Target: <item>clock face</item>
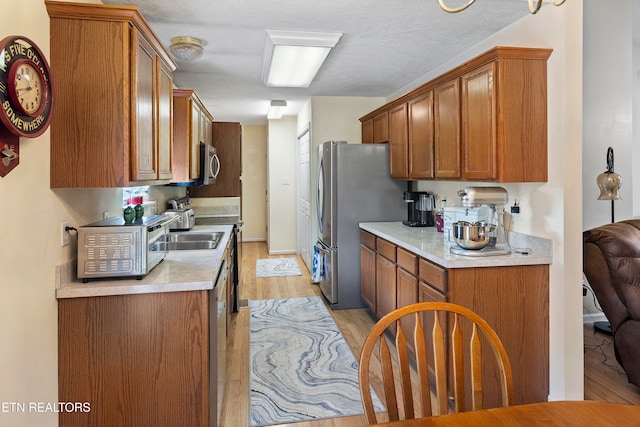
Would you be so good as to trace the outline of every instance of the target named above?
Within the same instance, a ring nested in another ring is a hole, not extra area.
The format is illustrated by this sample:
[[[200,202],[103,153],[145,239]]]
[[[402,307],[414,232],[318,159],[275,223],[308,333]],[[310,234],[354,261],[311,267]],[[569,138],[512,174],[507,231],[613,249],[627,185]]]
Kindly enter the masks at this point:
[[[12,97],[15,101],[15,106],[24,113],[32,117],[38,115],[45,104],[43,97],[45,96],[43,78],[39,69],[31,61],[25,61],[14,64],[10,73],[9,84]]]
[[[36,137],[42,134],[50,124],[52,101],[52,90],[49,67],[45,57],[36,45],[27,38],[15,36],[11,36],[0,41],[0,123],[11,132],[22,137]]]

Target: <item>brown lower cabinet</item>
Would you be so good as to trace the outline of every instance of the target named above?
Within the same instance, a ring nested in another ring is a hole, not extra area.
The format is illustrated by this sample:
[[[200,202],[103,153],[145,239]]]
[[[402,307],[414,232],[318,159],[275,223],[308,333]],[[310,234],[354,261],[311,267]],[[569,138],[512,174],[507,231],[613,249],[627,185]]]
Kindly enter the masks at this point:
[[[59,400],[65,402],[89,402],[90,412],[59,413],[59,426],[210,426],[209,417],[216,424],[215,381],[210,375],[215,372],[215,355],[210,353],[210,342],[216,337],[210,329],[210,315],[214,312],[210,305],[215,303],[212,291],[195,291],[59,299]]]
[[[529,265],[490,267],[456,268],[447,269],[370,233],[361,230],[362,241],[375,239],[377,248],[383,248],[383,253],[396,253],[396,262],[392,262],[388,256],[377,254],[376,271],[362,271],[363,289],[370,285],[364,282],[364,278],[375,277],[376,308],[369,306],[377,318],[398,307],[412,303],[414,294],[418,301],[446,301],[467,307],[481,316],[493,327],[505,346],[512,367],[515,393],[514,404],[522,404],[546,401],[549,393],[549,317],[548,313],[549,275],[549,265]],[[485,357],[484,406],[488,408],[500,406],[500,390],[491,357]],[[412,256],[417,260],[417,277],[405,263]],[[426,329],[432,328],[433,318],[425,315],[422,322]],[[439,320],[444,330],[448,330],[452,323],[442,315]],[[466,405],[470,405],[469,392]],[[389,274],[395,266],[395,274]],[[401,325],[406,335],[405,325]]]

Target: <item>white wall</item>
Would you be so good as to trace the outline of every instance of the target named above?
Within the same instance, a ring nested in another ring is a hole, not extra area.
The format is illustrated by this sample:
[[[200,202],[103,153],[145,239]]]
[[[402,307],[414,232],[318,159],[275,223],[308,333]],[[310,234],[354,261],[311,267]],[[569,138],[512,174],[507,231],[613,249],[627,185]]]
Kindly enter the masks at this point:
[[[592,0],[584,4],[584,85],[583,154],[583,229],[587,230],[611,222],[611,202],[597,200],[599,193],[595,178],[607,169],[606,156],[608,146],[614,149],[615,171],[623,177],[623,183],[620,193],[623,200],[615,202],[615,221],[630,219],[633,215],[633,187],[632,172],[633,144],[632,133],[633,123],[632,106],[634,82],[638,82],[638,77],[633,73],[632,54],[632,14],[632,0],[617,1],[615,7],[605,0]]]
[[[511,203],[516,198],[521,204],[521,220],[513,224],[512,230],[553,239],[553,263],[550,267],[550,293],[549,297],[550,323],[550,400],[583,399],[582,276],[582,179],[581,157],[582,153],[582,2],[566,2],[561,8],[547,5],[536,15],[530,15],[499,32],[389,97],[393,99],[418,85],[495,46],[513,46],[553,48],[548,63],[548,182],[536,184],[503,184],[508,191]],[[434,181],[425,181],[418,184],[419,190],[428,190],[448,199],[449,204],[457,201],[456,190],[474,183],[445,183]]]
[[[242,216],[245,226],[242,236],[242,241],[265,241],[267,236],[267,163],[267,126],[251,126],[243,125],[242,130]]]
[[[268,154],[267,158],[268,180],[267,188],[268,194],[268,229],[267,236],[268,250],[270,254],[284,254],[296,252],[296,238],[297,234],[296,223],[296,151],[295,147],[297,134],[297,121],[295,117],[286,116],[278,120],[269,120],[268,127]]]
[[[69,220],[73,226],[90,219],[100,219],[101,211],[121,208],[121,191],[113,190],[102,195],[96,190],[82,190],[72,194],[62,191],[56,193],[49,189],[49,170],[50,130],[35,139],[20,138],[20,164],[0,181],[0,194],[4,203],[0,215],[2,234],[0,249],[1,292],[0,305],[0,335],[2,339],[0,354],[0,403],[13,402],[27,405],[25,412],[0,412],[0,426],[57,426],[57,413],[28,412],[29,402],[57,402],[57,303],[55,297],[55,267],[75,257],[74,246],[60,247],[60,225],[63,220]],[[49,39],[49,20],[43,0],[24,0],[17,8],[14,0],[0,0],[0,6],[12,17],[3,21],[2,36],[21,35],[34,41],[48,59],[50,54]],[[84,210],[81,206],[85,203],[94,205],[90,210]]]
[[[633,9],[631,0],[618,1],[614,9],[605,0],[594,0],[584,3],[584,65],[583,70],[584,88],[583,149],[582,161],[583,165],[583,231],[611,222],[611,202],[598,200],[599,190],[596,183],[596,177],[607,169],[606,156],[608,146],[614,149],[614,171],[622,176],[623,184],[619,193],[623,200],[614,202],[615,221],[632,218],[634,209],[639,216],[640,209],[634,207],[640,200],[633,197],[634,179],[640,179],[640,173],[633,170],[634,158],[640,156],[640,150],[633,143],[633,125],[634,119],[633,106],[634,92],[638,91],[639,75],[633,71],[639,68],[633,66]],[[585,321],[604,320],[604,315],[595,307],[593,293],[589,292],[584,298],[583,307]]]

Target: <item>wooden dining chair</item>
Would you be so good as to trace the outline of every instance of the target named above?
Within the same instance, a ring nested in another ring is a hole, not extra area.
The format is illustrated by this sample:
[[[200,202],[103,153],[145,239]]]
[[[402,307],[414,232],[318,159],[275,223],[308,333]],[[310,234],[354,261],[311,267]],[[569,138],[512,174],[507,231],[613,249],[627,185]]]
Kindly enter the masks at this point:
[[[465,381],[469,381],[469,388],[471,395],[471,410],[483,409],[482,341],[488,344],[495,356],[500,385],[502,406],[511,406],[513,402],[513,382],[509,359],[499,337],[486,321],[469,309],[455,304],[438,302],[421,302],[399,308],[384,316],[375,324],[365,341],[361,353],[359,365],[360,391],[367,421],[371,424],[377,423],[372,396],[370,364],[375,347],[379,342],[379,359],[384,396],[389,421],[399,421],[401,408],[405,419],[409,419],[449,413],[449,398],[447,366],[451,365],[452,393],[455,412],[465,412]],[[435,380],[435,403],[432,408],[429,377],[429,364],[433,367]],[[414,396],[411,375],[412,365],[416,368],[416,406],[420,406],[420,416],[414,410]],[[433,328],[425,334],[423,323],[433,322]],[[386,336],[395,334],[395,346],[388,344]],[[407,323],[412,323],[412,337],[406,338]],[[428,354],[426,335],[431,341],[432,354]],[[463,341],[463,329],[466,334],[470,330],[468,342]],[[394,366],[400,381],[397,385],[394,376]],[[402,404],[398,404],[397,393],[399,389]],[[393,357],[390,347],[396,347]],[[464,354],[468,354],[468,362],[464,361]],[[470,371],[465,375],[465,365]]]

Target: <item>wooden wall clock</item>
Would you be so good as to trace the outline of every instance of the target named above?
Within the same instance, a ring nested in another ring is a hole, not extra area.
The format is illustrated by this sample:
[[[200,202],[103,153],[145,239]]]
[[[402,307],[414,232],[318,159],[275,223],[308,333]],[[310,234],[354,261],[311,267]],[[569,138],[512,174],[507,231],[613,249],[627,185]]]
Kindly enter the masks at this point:
[[[53,93],[49,66],[43,54],[36,44],[27,38],[20,36],[10,36],[0,40],[0,176],[4,176],[19,164],[19,137],[34,138],[41,135],[47,128],[50,122],[52,109]]]

